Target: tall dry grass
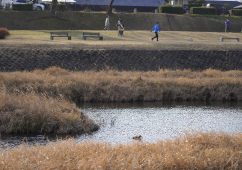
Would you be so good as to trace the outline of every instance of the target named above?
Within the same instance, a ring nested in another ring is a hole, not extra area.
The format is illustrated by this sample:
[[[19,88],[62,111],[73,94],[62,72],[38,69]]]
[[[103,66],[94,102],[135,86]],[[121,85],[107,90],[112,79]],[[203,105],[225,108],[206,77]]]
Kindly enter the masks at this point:
[[[75,133],[76,134],[87,133],[98,129],[98,126],[83,113],[80,110],[76,109],[76,106],[68,101],[57,99],[49,98],[43,95],[41,96],[34,93],[25,94],[21,92],[15,93],[10,94],[3,90],[0,93],[0,133],[33,133],[44,134],[48,133],[63,134]]]
[[[9,93],[15,92],[16,90],[23,92],[31,92],[33,91],[39,94],[45,93],[49,96],[56,97],[63,97],[69,100],[77,102],[86,101],[150,101],[173,100],[181,100],[222,101],[238,101],[242,100],[242,71],[237,70],[222,72],[223,71],[209,69],[204,71],[178,70],[174,71],[166,70],[144,72],[134,71],[125,71],[121,72],[114,70],[108,70],[96,72],[95,71],[75,72],[68,71],[57,67],[52,67],[45,70],[36,70],[32,72],[0,72],[0,88],[6,88]]]
[[[41,146],[39,145],[26,147],[24,144],[17,148],[1,150],[0,159],[0,169],[83,169],[97,169],[101,170],[106,169],[148,169],[146,170],[158,169],[230,169],[228,170],[242,169],[242,133],[231,135],[221,133],[219,134],[213,132],[205,133],[200,132],[198,133],[195,132],[191,134],[187,133],[184,137],[177,137],[175,140],[166,140],[155,143],[141,143],[143,142],[116,145],[112,145],[105,143],[97,143],[91,142],[81,143],[71,140],[63,141],[59,141],[56,143],[51,143],[47,146]]]

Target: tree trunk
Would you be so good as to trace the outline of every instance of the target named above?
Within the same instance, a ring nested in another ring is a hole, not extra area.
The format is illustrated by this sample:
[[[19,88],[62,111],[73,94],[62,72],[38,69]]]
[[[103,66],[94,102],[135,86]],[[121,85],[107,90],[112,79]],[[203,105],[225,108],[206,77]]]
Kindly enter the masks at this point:
[[[114,0],[111,0],[110,4],[108,6],[108,12],[106,13],[111,14],[112,14],[112,7]]]
[[[55,16],[56,14],[57,8],[57,4],[58,4],[57,0],[52,0],[52,3],[49,14],[52,16]]]

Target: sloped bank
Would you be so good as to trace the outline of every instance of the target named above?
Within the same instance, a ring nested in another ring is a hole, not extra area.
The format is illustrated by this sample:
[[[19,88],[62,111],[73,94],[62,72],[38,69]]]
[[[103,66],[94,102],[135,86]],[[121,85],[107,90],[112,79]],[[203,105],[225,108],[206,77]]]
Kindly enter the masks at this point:
[[[0,72],[0,89],[5,89],[9,93],[25,93],[29,94],[34,93],[55,98],[63,98],[77,103],[84,102],[122,102],[145,101],[163,101],[165,100],[176,101],[242,101],[242,71],[237,70],[225,71],[221,71],[212,69],[208,69],[203,71],[179,70],[165,70],[142,72],[144,71],[122,71],[120,72],[116,70],[92,71],[70,71],[56,67],[52,67],[45,70],[36,70],[29,72],[25,71],[7,72]]]
[[[99,126],[92,120],[77,108],[75,104],[68,102],[69,101],[55,99],[34,93],[25,93],[21,92],[17,89],[15,89],[15,92],[6,92],[9,91],[3,88],[4,84],[0,83],[3,85],[0,88],[0,116],[1,114],[0,123],[0,134],[16,133],[25,134],[31,133],[40,134],[77,134],[90,133],[99,129]]]
[[[20,11],[0,10],[0,15],[1,27],[5,27],[11,30],[102,30],[104,26],[104,21],[106,16],[106,12],[86,12],[72,11],[58,12],[58,17],[49,17],[47,11]],[[221,16],[207,17],[196,15],[179,15],[173,14],[151,13],[125,13],[116,13],[110,16],[110,30],[117,30],[116,24],[120,15],[123,19],[125,24],[125,30],[149,30],[153,27],[156,22],[161,22],[161,31],[186,31],[219,32],[224,32],[224,23],[227,18]],[[235,17],[230,17],[230,26],[233,32],[241,32],[241,20]]]
[[[55,66],[65,69],[76,71],[80,71],[113,69],[121,71],[156,71],[162,69],[170,69],[174,70],[177,69],[184,70],[182,69],[200,70],[198,71],[209,69],[209,68],[216,69],[223,71],[232,70],[242,70],[242,51],[207,51],[185,50],[108,50],[59,50],[55,49],[51,50],[29,49],[1,49],[0,54],[0,71],[23,71],[21,70],[31,71],[37,69],[44,69]]]

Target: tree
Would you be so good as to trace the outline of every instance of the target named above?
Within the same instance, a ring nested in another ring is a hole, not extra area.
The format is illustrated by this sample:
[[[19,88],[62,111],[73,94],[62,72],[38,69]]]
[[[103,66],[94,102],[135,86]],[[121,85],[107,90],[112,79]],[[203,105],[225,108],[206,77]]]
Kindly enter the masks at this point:
[[[111,1],[108,6],[108,11],[107,12],[108,14],[112,14],[112,7],[114,0],[111,0]]]
[[[51,5],[49,14],[52,16],[55,16],[56,14],[57,8],[57,4],[58,4],[57,0],[52,0],[52,5]]]
[[[232,9],[230,4],[228,3],[227,3],[223,5],[225,6],[225,7],[230,10]]]

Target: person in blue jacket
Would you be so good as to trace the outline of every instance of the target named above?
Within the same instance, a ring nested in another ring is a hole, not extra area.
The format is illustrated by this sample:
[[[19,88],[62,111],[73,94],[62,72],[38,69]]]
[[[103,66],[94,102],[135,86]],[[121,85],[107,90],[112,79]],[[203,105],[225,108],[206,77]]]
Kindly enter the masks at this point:
[[[157,23],[151,30],[151,32],[154,30],[156,36],[150,39],[153,41],[153,39],[157,38],[157,42],[158,40],[158,30],[160,32],[159,22],[157,22]]]
[[[229,26],[230,22],[229,19],[226,19],[225,24],[225,33],[228,29],[228,32],[230,32]]]

